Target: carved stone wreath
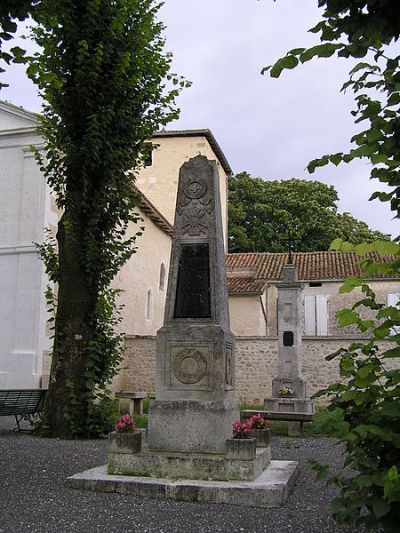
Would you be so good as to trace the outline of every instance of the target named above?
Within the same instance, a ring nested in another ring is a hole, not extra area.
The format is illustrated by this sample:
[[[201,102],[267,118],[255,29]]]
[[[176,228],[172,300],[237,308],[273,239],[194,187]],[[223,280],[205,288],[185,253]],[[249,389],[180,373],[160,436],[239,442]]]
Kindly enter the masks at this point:
[[[184,186],[184,192],[185,196],[191,199],[198,199],[204,196],[207,191],[207,186],[204,180],[200,179],[196,179],[192,181],[191,181]]]
[[[197,349],[193,348],[185,348],[176,354],[172,363],[172,371],[177,380],[185,384],[193,384],[198,382],[205,376],[207,369],[207,359],[206,355]]]

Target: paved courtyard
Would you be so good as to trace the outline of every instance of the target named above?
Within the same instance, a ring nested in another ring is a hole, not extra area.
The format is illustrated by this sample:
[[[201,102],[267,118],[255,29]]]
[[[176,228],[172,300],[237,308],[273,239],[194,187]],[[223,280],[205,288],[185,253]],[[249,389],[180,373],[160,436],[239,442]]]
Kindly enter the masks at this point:
[[[307,459],[313,457],[339,470],[341,463],[340,449],[333,440],[322,438],[273,438],[273,459],[296,460],[300,462],[300,472],[294,489],[284,507],[270,510],[247,507],[147,500],[129,496],[79,491],[66,487],[64,481],[67,476],[106,463],[107,440],[69,441],[36,438],[27,433],[16,433],[12,431],[14,424],[13,418],[2,417],[0,421],[0,533],[39,532],[74,532],[95,533],[124,532],[147,533],[225,532],[324,533],[348,531],[335,525],[330,516],[329,500],[334,496],[335,489],[316,484],[314,480],[314,473],[308,469]]]

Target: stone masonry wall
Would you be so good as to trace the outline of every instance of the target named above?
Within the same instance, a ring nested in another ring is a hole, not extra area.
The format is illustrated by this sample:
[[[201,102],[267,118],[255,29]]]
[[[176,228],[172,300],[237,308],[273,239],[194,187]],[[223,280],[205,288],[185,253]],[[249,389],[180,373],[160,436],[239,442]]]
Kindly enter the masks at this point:
[[[272,380],[277,374],[278,343],[276,338],[260,337],[237,337],[235,346],[236,360],[236,384],[237,400],[248,403],[262,403],[263,399],[271,395],[271,386]],[[147,337],[131,336],[126,338],[125,345],[125,357],[119,374],[115,380],[114,387],[116,391],[124,389],[154,393],[155,389],[155,359],[156,341],[155,337]],[[339,379],[338,365],[336,361],[325,361],[325,357],[343,346],[349,345],[352,341],[348,338],[338,337],[325,338],[317,337],[303,339],[303,374],[308,382],[308,391],[310,395],[331,383]]]

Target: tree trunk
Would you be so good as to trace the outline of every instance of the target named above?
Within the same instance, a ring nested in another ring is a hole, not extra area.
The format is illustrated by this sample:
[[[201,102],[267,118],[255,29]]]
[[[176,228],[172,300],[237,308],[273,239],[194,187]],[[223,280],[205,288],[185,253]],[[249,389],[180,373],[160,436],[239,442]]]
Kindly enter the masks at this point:
[[[84,224],[83,217],[79,218],[65,211],[59,222],[57,237],[59,252],[59,276],[57,310],[55,324],[55,334],[49,387],[44,416],[45,430],[51,436],[65,438],[85,435],[88,406],[88,398],[86,385],[89,356],[85,348],[94,336],[94,325],[90,318],[93,314],[96,303],[95,292],[90,288],[82,259]]]

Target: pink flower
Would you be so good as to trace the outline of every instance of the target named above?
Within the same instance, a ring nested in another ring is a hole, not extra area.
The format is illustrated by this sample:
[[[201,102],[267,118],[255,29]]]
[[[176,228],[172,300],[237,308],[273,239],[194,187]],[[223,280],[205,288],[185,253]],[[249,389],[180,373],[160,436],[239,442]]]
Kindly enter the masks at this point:
[[[241,422],[240,420],[236,420],[232,425],[233,431],[233,438],[244,439],[242,438],[247,438],[247,434],[250,429],[251,429],[248,423],[249,422]]]
[[[250,429],[261,429],[265,428],[266,424],[266,420],[262,417],[260,413],[256,414],[258,415],[254,415],[249,418],[248,422]]]
[[[136,425],[134,420],[127,414],[128,415],[123,415],[117,422],[115,426],[115,430],[118,432],[135,432],[136,430]]]

